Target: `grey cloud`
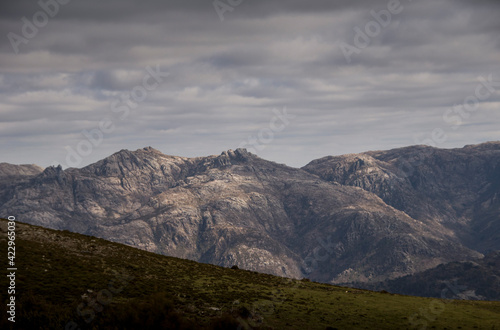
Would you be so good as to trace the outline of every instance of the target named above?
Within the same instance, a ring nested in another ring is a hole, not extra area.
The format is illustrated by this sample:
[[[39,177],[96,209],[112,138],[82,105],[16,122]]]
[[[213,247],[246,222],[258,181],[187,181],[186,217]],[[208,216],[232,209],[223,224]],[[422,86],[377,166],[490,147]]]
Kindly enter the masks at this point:
[[[94,0],[73,0],[66,5],[61,6],[67,19],[81,19],[113,21],[127,20],[127,16],[134,15],[146,20],[149,15],[156,13],[181,12],[196,13],[214,13],[213,1],[195,0],[190,1],[174,0],[165,1],[161,0],[148,0],[144,1],[132,0],[109,0],[105,2]],[[254,0],[250,1],[242,1],[240,7],[246,10],[239,15],[249,15],[260,16],[279,15],[285,13],[310,13],[334,11],[349,9],[359,9],[386,6],[388,0],[360,0],[356,1],[344,0],[329,1],[325,0],[318,0],[305,2],[300,0],[278,1]],[[23,0],[2,4],[1,18],[10,18],[28,15],[35,10],[40,10],[35,1]]]
[[[492,74],[499,82],[500,40],[497,2],[437,1],[401,1],[404,10],[390,19],[392,23],[370,39],[370,45],[352,56],[351,64],[347,62],[339,46],[340,41],[354,45],[355,27],[361,28],[374,19],[370,12],[385,9],[389,1],[263,1],[244,1],[220,21],[211,1],[90,1],[74,0],[60,8],[60,12],[26,44],[20,45],[20,54],[14,54],[6,36],[9,31],[20,33],[22,16],[31,17],[39,8],[36,1],[12,1],[4,3],[0,12],[0,120],[2,139],[2,162],[26,162],[26,152],[34,157],[31,161],[47,167],[53,160],[64,161],[66,145],[74,147],[83,139],[82,130],[96,129],[103,118],[111,118],[116,127],[81,165],[89,163],[123,148],[132,149],[150,145],[170,154],[192,156],[216,153],[235,147],[249,136],[268,126],[273,114],[271,109],[287,107],[296,117],[259,155],[295,166],[325,155],[395,147],[415,143],[415,137],[426,137],[436,127],[449,128],[442,118],[443,112],[475,92],[477,77]],[[500,95],[498,91],[480,103],[480,109],[468,118],[459,130],[449,132],[449,139],[439,146],[446,147],[480,142],[486,139],[498,139],[498,110]],[[120,120],[120,114],[112,111],[112,102],[142,84],[146,65],[171,73],[141,101],[134,102],[127,119]]]

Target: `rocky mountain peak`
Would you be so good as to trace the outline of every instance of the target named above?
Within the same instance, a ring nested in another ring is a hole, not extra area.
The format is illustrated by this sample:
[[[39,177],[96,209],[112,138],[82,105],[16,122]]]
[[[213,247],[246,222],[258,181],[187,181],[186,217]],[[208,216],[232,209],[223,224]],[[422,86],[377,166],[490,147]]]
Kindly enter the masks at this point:
[[[198,173],[207,171],[215,168],[222,169],[227,168],[233,165],[241,164],[250,162],[250,161],[259,159],[260,158],[250,153],[244,148],[239,148],[235,150],[231,150],[223,151],[220,155],[194,158],[195,159],[191,159],[198,164],[196,167]]]
[[[68,181],[68,176],[64,170],[63,169],[61,165],[57,165],[59,166],[50,166],[45,169],[42,173],[34,177],[33,178],[33,182],[40,185],[46,183],[56,182],[60,185],[65,185]]]
[[[237,148],[239,149],[233,150],[231,149],[227,151],[223,151],[217,159],[219,159],[225,165],[229,165],[233,164],[231,162],[235,163],[239,163],[248,161],[249,160],[253,157],[257,157],[250,153],[245,149],[241,148]]]
[[[246,150],[248,149],[243,148],[239,148],[235,150],[230,149],[221,153],[221,156],[226,156],[230,159],[235,160],[245,160],[249,159],[253,155]]]
[[[47,176],[50,176],[54,174],[57,174],[63,171],[62,166],[60,165],[56,166],[50,166],[45,169],[42,173]]]
[[[442,149],[426,146],[414,146],[384,151],[374,151],[355,156],[326,157],[312,162],[303,168],[308,171],[316,174],[329,181],[344,185],[355,186],[376,194],[388,204],[420,221],[433,224],[437,230],[444,232],[453,232],[467,244],[483,252],[500,247],[498,239],[500,232],[500,204],[496,198],[500,190],[500,142],[490,142],[482,144],[453,149]],[[369,156],[372,160],[369,168],[360,162],[361,156]],[[484,230],[485,226],[499,230]]]

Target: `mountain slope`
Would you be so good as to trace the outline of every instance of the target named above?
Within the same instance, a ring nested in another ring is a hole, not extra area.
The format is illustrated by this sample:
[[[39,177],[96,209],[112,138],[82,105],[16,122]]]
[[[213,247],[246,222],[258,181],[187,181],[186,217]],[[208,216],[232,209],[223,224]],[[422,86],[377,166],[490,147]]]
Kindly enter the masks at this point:
[[[308,171],[315,174],[328,181],[351,186],[355,186],[376,194],[388,204],[406,213],[413,218],[433,226],[436,231],[454,236],[464,245],[483,253],[493,250],[500,250],[500,142],[491,142],[484,144],[449,150],[422,146],[417,146],[385,151],[375,151],[354,155],[327,157],[313,161],[303,168]]]
[[[373,290],[385,290],[396,293],[409,295],[450,299],[481,300],[500,300],[500,252],[493,252],[480,259],[464,262],[454,262],[443,264],[429,270],[376,284],[350,284],[356,287],[362,287]]]
[[[0,163],[0,184],[6,184],[21,180],[40,174],[44,169],[34,164],[28,165],[16,165],[5,163]]]
[[[386,204],[376,195],[358,188],[329,183],[308,172],[264,160],[241,149],[225,152],[218,156],[187,158],[167,156],[149,147],[132,152],[123,150],[101,161],[81,169],[48,168],[38,176],[3,188],[4,193],[0,200],[0,213],[14,216],[24,222],[92,235],[138,247],[153,252],[225,266],[237,265],[241,268],[296,278],[306,277],[323,282],[375,282],[409,274],[430,268],[444,262],[477,258],[480,254],[461,245],[454,235],[446,231],[436,231],[432,223],[420,222]]]
[[[483,302],[453,301],[393,295],[283,278],[252,272],[228,269],[154,254],[92,237],[16,223],[16,324],[9,323],[5,312],[0,319],[0,328],[5,329],[160,329],[345,329],[358,328],[397,329],[429,327],[436,328],[495,329],[498,325],[500,302]],[[0,220],[0,246],[6,251],[7,220]],[[8,278],[2,275],[0,282],[1,287],[8,287]],[[6,304],[6,289],[0,292],[1,302]]]
[[[31,176],[39,174],[43,171],[43,168],[33,164],[29,165],[14,165],[6,163],[0,163],[0,178],[22,176]]]

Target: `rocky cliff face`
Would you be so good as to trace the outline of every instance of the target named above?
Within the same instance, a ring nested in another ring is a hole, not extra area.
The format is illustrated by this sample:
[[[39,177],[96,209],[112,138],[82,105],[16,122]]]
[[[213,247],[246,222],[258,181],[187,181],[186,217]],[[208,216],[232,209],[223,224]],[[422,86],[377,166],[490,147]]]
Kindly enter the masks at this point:
[[[498,205],[498,157],[494,165],[488,153],[498,156],[498,144],[444,152],[452,164],[446,166],[462,166],[462,154],[484,154],[484,158],[469,156],[473,164],[464,165],[475,171],[445,174],[437,154],[411,175],[403,176],[398,172],[398,161],[408,154],[420,154],[425,148],[415,147],[387,152],[378,152],[322,159],[314,162],[302,169],[296,169],[264,160],[241,149],[224,152],[218,156],[191,158],[167,156],[149,147],[132,152],[124,150],[85,168],[63,170],[59,167],[49,167],[38,175],[1,184],[0,215],[14,215],[21,221],[57,229],[65,229],[131,245],[155,252],[225,266],[237,265],[241,268],[291,277],[308,277],[314,280],[333,283],[358,282],[374,282],[418,272],[445,262],[467,260],[482,256],[473,240],[474,234],[483,231],[490,245],[495,247],[495,236],[485,226],[498,226],[498,214],[493,211]],[[458,186],[480,190],[476,202],[456,190],[445,192]],[[488,205],[474,210],[486,214],[481,220],[470,219],[470,205]],[[453,184],[447,181],[450,175],[456,179],[466,174],[466,182]],[[426,185],[435,189],[426,197]],[[427,214],[420,209],[429,202]],[[443,197],[442,205],[432,199]]]
[[[310,163],[304,169],[321,177],[326,180],[344,185],[359,187],[380,197],[388,204],[417,220],[432,226],[439,232],[454,236],[464,245],[484,253],[491,250],[500,250],[500,142],[491,142],[475,146],[469,146],[459,149],[446,150],[423,146],[418,146],[387,151],[368,152],[363,154],[321,158]]]

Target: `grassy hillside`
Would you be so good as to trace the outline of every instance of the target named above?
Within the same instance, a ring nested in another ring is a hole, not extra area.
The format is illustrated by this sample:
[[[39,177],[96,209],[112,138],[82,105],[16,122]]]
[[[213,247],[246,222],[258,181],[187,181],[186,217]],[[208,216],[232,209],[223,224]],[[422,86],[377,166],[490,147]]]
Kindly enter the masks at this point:
[[[500,302],[454,301],[404,296],[339,287],[305,281],[293,280],[236,269],[229,269],[154,254],[92,237],[17,223],[16,234],[16,297],[17,307],[15,328],[7,319],[7,314],[2,312],[0,328],[5,329],[93,329],[239,329],[416,329],[500,329]],[[0,246],[3,255],[7,254],[7,220],[0,220],[1,234]],[[0,279],[2,304],[6,307],[8,280],[4,274]],[[7,261],[4,256],[2,266],[6,273]]]

